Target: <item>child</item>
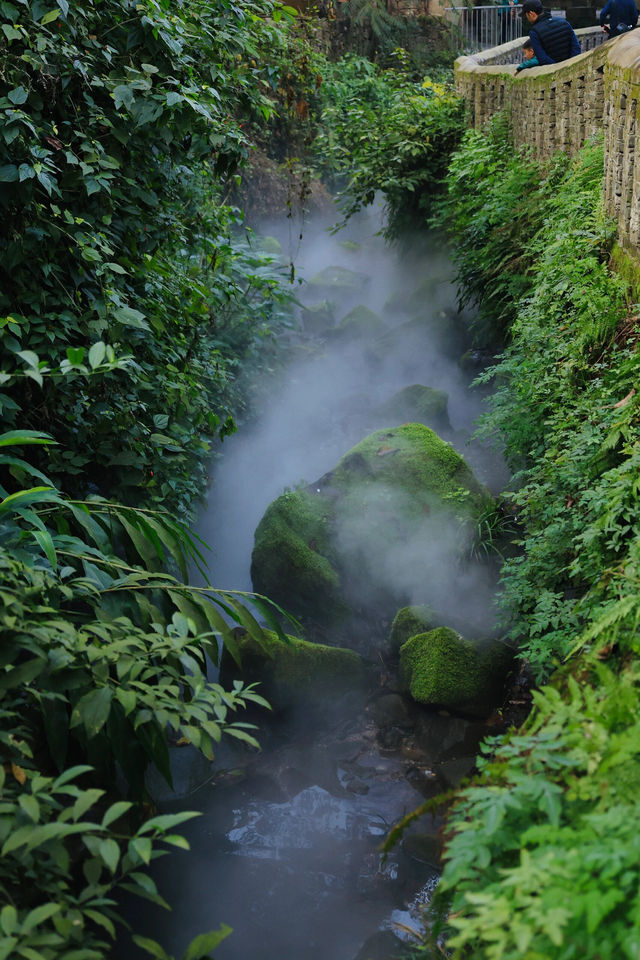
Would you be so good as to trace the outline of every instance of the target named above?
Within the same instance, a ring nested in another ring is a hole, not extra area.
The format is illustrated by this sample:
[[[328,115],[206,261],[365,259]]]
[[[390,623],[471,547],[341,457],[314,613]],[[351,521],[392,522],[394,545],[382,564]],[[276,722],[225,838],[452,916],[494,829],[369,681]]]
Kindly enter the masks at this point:
[[[530,40],[528,38],[524,43],[522,49],[524,54],[525,60],[517,66],[516,71],[517,72],[527,68],[539,66],[539,62],[534,53],[533,46]]]

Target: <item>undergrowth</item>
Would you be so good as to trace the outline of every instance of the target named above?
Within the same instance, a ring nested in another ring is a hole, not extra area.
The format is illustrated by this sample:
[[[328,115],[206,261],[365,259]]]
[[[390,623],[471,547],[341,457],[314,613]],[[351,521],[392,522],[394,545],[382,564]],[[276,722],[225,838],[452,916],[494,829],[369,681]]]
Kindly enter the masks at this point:
[[[480,430],[500,437],[515,473],[510,496],[522,535],[519,554],[506,560],[503,570],[503,603],[511,632],[540,687],[534,695],[534,710],[522,729],[486,743],[475,780],[462,791],[450,817],[443,878],[437,894],[453,956],[505,960],[509,958],[637,958],[640,954],[640,919],[636,897],[640,876],[636,825],[640,776],[638,630],[640,619],[640,441],[637,384],[640,369],[634,308],[625,282],[608,268],[615,227],[602,215],[602,145],[589,142],[575,158],[558,157],[544,170],[512,148],[505,120],[498,120],[487,134],[469,133],[451,165],[448,194],[439,216],[455,230],[458,269],[465,296],[480,303],[478,335],[507,341],[503,353],[480,380],[494,382],[495,390]]]

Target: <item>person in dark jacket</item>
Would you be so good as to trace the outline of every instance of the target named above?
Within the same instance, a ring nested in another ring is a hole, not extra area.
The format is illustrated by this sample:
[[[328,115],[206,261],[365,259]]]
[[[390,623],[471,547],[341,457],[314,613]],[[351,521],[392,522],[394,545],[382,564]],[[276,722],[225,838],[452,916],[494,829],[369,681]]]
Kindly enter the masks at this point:
[[[599,20],[603,30],[608,33],[611,38],[615,37],[636,27],[638,20],[638,11],[633,0],[608,0],[600,14]]]
[[[529,37],[533,46],[535,55],[540,65],[554,64],[578,55],[581,51],[580,44],[573,29],[566,19],[558,17],[552,17],[550,13],[544,9],[540,0],[525,0],[522,8],[524,16],[530,26]]]

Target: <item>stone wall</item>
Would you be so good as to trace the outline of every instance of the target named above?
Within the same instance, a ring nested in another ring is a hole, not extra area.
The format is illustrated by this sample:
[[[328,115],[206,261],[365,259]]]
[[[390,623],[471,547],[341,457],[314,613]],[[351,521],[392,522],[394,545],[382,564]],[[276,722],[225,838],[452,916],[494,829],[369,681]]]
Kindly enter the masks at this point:
[[[576,30],[585,53],[557,65],[526,69],[517,75],[512,64],[520,61],[521,39],[472,56],[459,57],[456,63],[456,88],[468,102],[471,125],[478,129],[495,113],[503,109],[509,110],[515,143],[530,146],[537,160],[544,160],[560,149],[572,154],[594,133],[604,130],[605,142],[604,195],[606,211],[618,220],[618,241],[636,258],[640,257],[640,161],[636,149],[640,96],[640,28],[604,45],[601,28]]]

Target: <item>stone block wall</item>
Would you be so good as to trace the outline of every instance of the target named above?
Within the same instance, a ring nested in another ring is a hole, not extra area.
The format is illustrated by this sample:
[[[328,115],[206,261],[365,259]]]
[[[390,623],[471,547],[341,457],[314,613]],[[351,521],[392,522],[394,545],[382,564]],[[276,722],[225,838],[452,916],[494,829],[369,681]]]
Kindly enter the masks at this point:
[[[573,154],[594,132],[605,131],[604,197],[606,211],[618,220],[618,241],[636,258],[640,257],[640,153],[636,150],[640,97],[640,28],[604,45],[601,28],[577,30],[584,52],[579,56],[556,65],[527,69],[516,75],[512,64],[519,61],[520,40],[472,56],[460,57],[456,62],[456,88],[469,104],[470,123],[478,130],[494,114],[504,108],[509,112],[515,144],[530,145],[537,160],[544,160],[558,150]]]

